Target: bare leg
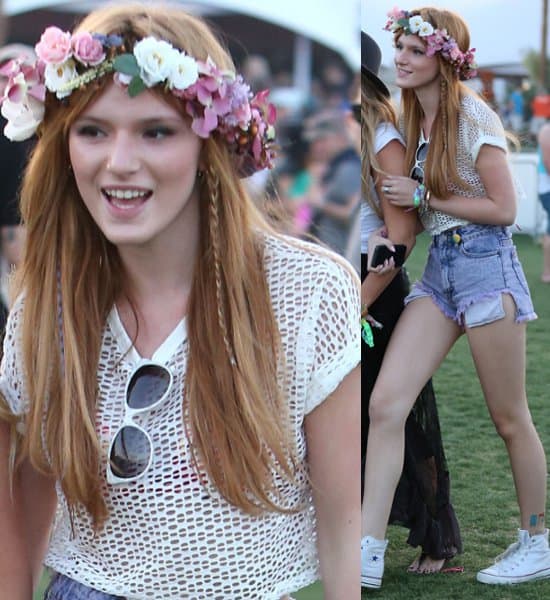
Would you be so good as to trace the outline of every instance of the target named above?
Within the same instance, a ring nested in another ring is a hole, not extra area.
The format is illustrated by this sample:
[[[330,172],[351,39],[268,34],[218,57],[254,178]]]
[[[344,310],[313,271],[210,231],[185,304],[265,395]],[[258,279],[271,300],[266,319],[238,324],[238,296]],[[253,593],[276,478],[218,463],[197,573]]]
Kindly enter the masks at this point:
[[[461,332],[456,323],[444,316],[430,298],[420,298],[406,307],[393,333],[370,400],[369,413],[370,421],[365,472],[365,485],[362,518],[362,536],[370,535],[379,540],[384,539],[394,494],[403,466],[405,421],[418,395],[428,379],[433,375]]]
[[[505,318],[490,324],[466,330],[474,361],[490,414],[499,434],[504,441],[509,455],[521,516],[521,528],[533,533],[541,533],[544,529],[544,519],[546,496],[546,461],[543,448],[529,412],[525,389],[525,324],[514,323],[515,303],[509,295],[503,295],[503,302],[506,313]]]

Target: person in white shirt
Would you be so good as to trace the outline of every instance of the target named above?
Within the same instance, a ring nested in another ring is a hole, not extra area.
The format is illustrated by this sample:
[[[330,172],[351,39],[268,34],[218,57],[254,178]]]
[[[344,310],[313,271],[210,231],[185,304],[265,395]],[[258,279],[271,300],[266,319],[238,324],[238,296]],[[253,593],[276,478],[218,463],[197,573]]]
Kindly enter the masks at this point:
[[[24,178],[20,204],[28,235],[16,302],[8,320],[0,380],[0,599],[29,600],[41,559],[55,572],[46,594],[49,600],[144,598],[215,600],[280,600],[321,578],[326,600],[359,597],[360,470],[360,282],[350,264],[331,251],[275,233],[255,210],[240,178],[273,165],[275,112],[264,92],[254,96],[207,25],[175,6],[115,4],[90,13],[72,34],[49,26],[35,47],[40,63],[12,62],[2,111],[8,120],[5,135],[19,141],[37,131],[39,138]]]
[[[379,588],[384,568],[385,534],[391,503],[402,467],[405,422],[419,391],[436,370],[459,336],[466,334],[490,415],[508,450],[521,514],[518,539],[492,566],[478,572],[477,580],[489,584],[521,583],[550,576],[550,552],[544,518],[546,498],[546,463],[544,451],[528,408],[525,386],[525,322],[536,318],[528,288],[508,227],[516,218],[516,194],[508,161],[506,138],[498,116],[461,82],[475,75],[476,66],[466,23],[454,12],[426,7],[410,12],[396,8],[389,12],[386,28],[394,34],[397,84],[402,89],[403,129],[407,145],[406,163],[409,176],[385,176],[381,189],[392,205],[418,211],[424,229],[433,236],[424,273],[407,298],[407,304],[392,336],[370,400],[370,422],[363,507],[371,580]]]

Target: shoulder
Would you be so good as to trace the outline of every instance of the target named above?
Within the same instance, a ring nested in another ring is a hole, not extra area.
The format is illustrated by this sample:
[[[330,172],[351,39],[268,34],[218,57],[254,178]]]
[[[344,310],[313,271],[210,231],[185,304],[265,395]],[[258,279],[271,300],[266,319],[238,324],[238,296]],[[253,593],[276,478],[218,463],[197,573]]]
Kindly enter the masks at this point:
[[[358,276],[353,268],[344,258],[332,251],[313,243],[301,240],[284,235],[266,235],[264,260],[269,283],[272,289],[272,294],[287,293],[289,289],[298,290],[303,298],[307,299],[327,281],[331,281],[335,286],[348,287],[352,288],[360,285]]]
[[[482,132],[490,131],[489,132],[504,136],[504,129],[500,118],[494,110],[481,98],[474,94],[466,93],[461,97],[459,120],[471,129],[476,129]]]
[[[375,131],[375,153],[379,152],[389,143],[395,139],[404,145],[403,137],[393,124],[388,122],[383,122],[378,125]]]

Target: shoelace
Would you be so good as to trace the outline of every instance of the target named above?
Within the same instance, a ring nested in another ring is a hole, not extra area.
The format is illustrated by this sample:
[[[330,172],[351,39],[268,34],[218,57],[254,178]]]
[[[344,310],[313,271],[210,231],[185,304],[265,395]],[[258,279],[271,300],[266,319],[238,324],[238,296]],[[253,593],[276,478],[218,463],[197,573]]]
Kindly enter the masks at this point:
[[[520,542],[515,542],[508,547],[503,553],[496,557],[495,563],[504,566],[510,564],[515,565],[519,565],[525,557],[525,553],[528,544],[523,544]]]

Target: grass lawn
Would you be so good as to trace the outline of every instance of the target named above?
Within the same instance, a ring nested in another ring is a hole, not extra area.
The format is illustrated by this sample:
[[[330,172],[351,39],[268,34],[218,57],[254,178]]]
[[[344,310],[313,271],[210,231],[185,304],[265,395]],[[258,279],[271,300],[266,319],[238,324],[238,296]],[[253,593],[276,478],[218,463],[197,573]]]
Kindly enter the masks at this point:
[[[405,573],[418,551],[406,545],[406,529],[395,526],[389,528],[390,545],[388,549],[383,587],[380,591],[363,592],[363,598],[387,600],[410,600],[507,599],[536,600],[550,597],[550,580],[521,585],[517,587],[487,586],[475,582],[476,571],[486,566],[515,539],[519,517],[507,454],[490,421],[465,339],[460,339],[444,362],[434,379],[443,437],[452,483],[452,498],[462,529],[464,552],[452,564],[464,566],[464,573],[416,576]],[[548,409],[550,349],[550,285],[540,283],[541,247],[528,236],[516,235],[514,239],[528,280],[539,319],[528,325],[527,389],[532,415],[549,458],[550,454],[550,413]],[[423,266],[429,239],[422,235],[408,264],[411,280],[418,278]]]

